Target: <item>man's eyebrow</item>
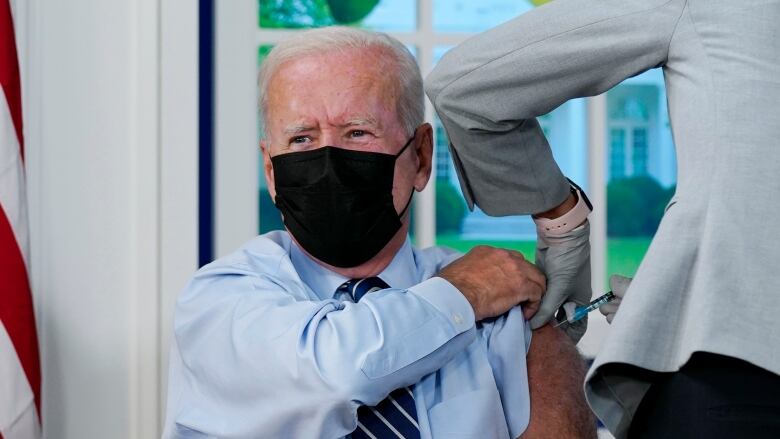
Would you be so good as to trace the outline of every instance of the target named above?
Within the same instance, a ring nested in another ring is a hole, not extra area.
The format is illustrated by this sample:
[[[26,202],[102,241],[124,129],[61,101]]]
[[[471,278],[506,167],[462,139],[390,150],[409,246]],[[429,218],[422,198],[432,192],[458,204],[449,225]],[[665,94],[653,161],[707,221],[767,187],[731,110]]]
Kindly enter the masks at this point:
[[[303,125],[290,125],[284,129],[284,134],[289,135],[297,134],[308,131],[312,130],[315,128],[313,126]]]
[[[367,117],[359,117],[348,120],[343,126],[345,127],[352,126],[366,125],[373,126],[378,126],[379,124],[376,118],[369,116]]]

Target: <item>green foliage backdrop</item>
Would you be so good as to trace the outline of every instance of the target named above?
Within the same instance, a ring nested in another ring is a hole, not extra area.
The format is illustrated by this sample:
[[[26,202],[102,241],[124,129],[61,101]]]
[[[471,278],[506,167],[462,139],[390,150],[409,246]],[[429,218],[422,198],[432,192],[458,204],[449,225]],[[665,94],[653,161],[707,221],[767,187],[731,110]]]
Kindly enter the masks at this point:
[[[443,234],[460,233],[463,221],[466,214],[466,204],[461,194],[452,184],[445,180],[436,180],[436,230],[438,234]]]
[[[280,230],[284,228],[280,213],[274,204],[268,192],[267,188],[262,188],[258,191],[259,197],[259,211],[260,233],[265,233],[272,230]]]
[[[653,236],[659,224],[666,205],[674,192],[675,186],[665,190],[653,177],[644,176],[613,180],[607,185],[607,214],[608,222],[607,229],[609,237]]]
[[[259,7],[260,11],[259,20],[260,27],[267,28],[306,28],[327,26],[337,24],[347,25],[358,23],[372,12],[380,0],[259,0]]]

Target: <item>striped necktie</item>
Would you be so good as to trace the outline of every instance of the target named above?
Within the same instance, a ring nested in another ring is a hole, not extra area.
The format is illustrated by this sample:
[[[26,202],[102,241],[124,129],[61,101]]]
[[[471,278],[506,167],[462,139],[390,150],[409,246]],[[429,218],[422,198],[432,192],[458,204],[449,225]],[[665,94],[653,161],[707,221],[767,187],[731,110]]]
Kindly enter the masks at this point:
[[[351,435],[352,439],[383,439],[388,438],[419,439],[420,435],[415,404],[412,392],[409,387],[403,387],[392,392],[389,396],[374,407],[362,406],[358,409],[358,427]],[[355,302],[359,301],[365,294],[390,287],[377,276],[363,279],[353,279],[344,283],[339,287],[338,292],[348,292]]]

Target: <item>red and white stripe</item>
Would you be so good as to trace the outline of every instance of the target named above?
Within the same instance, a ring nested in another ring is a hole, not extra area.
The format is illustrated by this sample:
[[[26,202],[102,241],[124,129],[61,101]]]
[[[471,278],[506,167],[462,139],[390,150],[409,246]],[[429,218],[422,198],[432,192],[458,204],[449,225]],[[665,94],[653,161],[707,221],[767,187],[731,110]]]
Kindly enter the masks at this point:
[[[22,127],[21,89],[12,13],[9,0],[0,0],[0,103],[0,439],[31,439],[40,437],[40,422],[41,384],[38,348],[31,293],[28,276],[28,235],[24,172],[24,145]]]

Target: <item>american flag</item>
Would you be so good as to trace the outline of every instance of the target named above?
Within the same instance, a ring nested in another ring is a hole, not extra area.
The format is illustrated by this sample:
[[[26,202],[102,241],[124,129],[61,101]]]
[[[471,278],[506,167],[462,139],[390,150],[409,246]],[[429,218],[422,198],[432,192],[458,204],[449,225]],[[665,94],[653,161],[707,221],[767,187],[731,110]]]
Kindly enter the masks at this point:
[[[28,276],[28,234],[24,168],[24,143],[22,125],[21,87],[12,12],[10,0],[0,0],[0,179],[0,439],[31,439],[40,437],[41,378],[37,339],[31,291]]]

